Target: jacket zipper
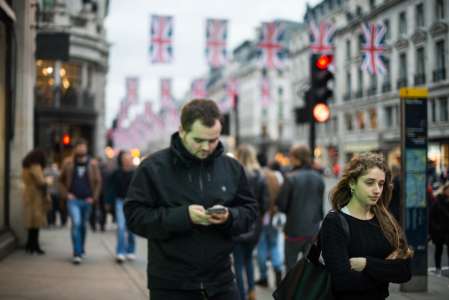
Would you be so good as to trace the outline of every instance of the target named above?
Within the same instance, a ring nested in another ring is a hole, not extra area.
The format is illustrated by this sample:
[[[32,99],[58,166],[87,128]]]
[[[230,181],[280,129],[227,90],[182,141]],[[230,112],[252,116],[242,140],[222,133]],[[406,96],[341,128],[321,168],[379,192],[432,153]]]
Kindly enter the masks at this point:
[[[199,179],[199,183],[201,194],[203,191],[203,184],[202,175],[203,163],[201,162],[200,170]]]

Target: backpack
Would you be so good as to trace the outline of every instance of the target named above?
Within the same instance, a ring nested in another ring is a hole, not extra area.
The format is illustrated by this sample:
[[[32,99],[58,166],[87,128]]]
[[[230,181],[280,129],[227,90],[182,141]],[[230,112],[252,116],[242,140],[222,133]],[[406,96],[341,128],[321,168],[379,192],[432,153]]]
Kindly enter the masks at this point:
[[[334,300],[332,289],[331,276],[324,264],[320,262],[321,247],[319,237],[317,241],[313,244],[306,257],[302,257],[286,275],[284,279],[280,282],[279,286],[273,294],[275,300]],[[341,224],[346,235],[350,238],[349,224],[343,215],[337,211],[332,211],[328,213],[334,213],[338,214]]]
[[[259,171],[255,171],[251,177],[248,176],[248,183],[253,194],[259,207],[258,216],[255,221],[251,224],[250,229],[246,232],[234,237],[233,240],[236,242],[252,243],[256,244],[258,242],[262,228],[261,219],[268,207],[269,198],[266,181],[264,175]]]

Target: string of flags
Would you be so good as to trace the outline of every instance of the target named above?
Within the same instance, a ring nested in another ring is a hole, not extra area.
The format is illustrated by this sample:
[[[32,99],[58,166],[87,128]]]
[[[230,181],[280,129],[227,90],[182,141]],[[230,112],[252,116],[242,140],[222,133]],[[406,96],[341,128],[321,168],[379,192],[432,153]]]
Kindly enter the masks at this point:
[[[121,102],[117,117],[117,127],[114,131],[113,136],[116,143],[124,147],[143,145],[149,141],[143,137],[150,136],[154,138],[161,137],[165,129],[176,130],[179,125],[179,117],[178,106],[172,94],[172,82],[170,78],[160,78],[160,106],[162,110],[158,113],[154,112],[150,102],[144,103],[144,112],[129,120],[131,107],[139,104],[139,77],[127,77],[125,81],[126,87],[126,96]],[[286,45],[286,31],[283,22],[268,22],[262,23],[259,33],[259,38],[256,44],[259,64],[263,69],[279,69],[283,67],[288,56],[288,51]],[[151,64],[171,64],[174,60],[174,20],[173,16],[155,15],[150,15],[149,55]],[[386,70],[384,60],[386,27],[380,23],[369,24],[364,22],[360,29],[363,34],[363,42],[360,50],[363,56],[361,68],[373,75],[384,74]],[[222,68],[229,62],[227,48],[228,28],[229,22],[224,19],[207,19],[205,23],[205,60],[211,68]],[[335,51],[334,40],[335,28],[330,22],[322,21],[318,25],[312,22],[309,28],[310,33],[309,46],[311,53],[319,53],[329,55],[333,55]],[[227,112],[235,106],[237,100],[239,85],[235,78],[230,78],[224,86],[224,97],[217,102],[223,112]],[[270,78],[264,74],[260,80],[260,97],[262,107],[267,108],[272,102]],[[207,79],[199,78],[191,82],[190,98],[207,98]]]

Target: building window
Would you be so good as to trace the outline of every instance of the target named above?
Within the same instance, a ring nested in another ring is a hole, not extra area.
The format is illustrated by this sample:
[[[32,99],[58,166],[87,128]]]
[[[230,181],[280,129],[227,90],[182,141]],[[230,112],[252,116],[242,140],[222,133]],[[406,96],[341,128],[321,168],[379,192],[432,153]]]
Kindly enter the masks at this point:
[[[448,120],[449,115],[448,110],[448,99],[445,97],[441,97],[443,98],[439,98],[439,117],[440,115],[439,121],[442,122],[447,122]]]
[[[390,23],[389,19],[385,19],[384,21],[385,31],[386,29],[385,36],[385,40],[387,41],[389,40],[391,36],[390,29]]]
[[[353,129],[353,117],[350,113],[346,113],[348,114],[345,114],[345,123],[346,131],[352,131]]]
[[[424,4],[422,3],[420,3],[415,6],[416,20],[416,26],[417,28],[421,28],[425,27],[425,19]]]
[[[360,56],[362,52],[362,48],[364,43],[364,36],[363,34],[359,34],[358,37],[358,46],[359,54]]]
[[[384,78],[384,82],[390,82],[391,78],[391,71],[390,60],[389,58],[385,58],[384,60],[385,70]]]
[[[423,84],[426,82],[425,75],[425,52],[424,47],[421,47],[416,50],[416,68],[415,81],[415,85],[418,85]]]
[[[370,8],[371,10],[375,8],[376,1],[374,0],[370,0],[369,2]]]
[[[352,83],[351,85],[352,80],[351,76],[351,72],[348,70],[346,74],[346,91],[348,95],[350,95],[352,90]]]
[[[431,104],[431,121],[432,123],[436,123],[437,119],[436,118],[436,99],[431,99],[430,106]]]
[[[385,109],[385,127],[386,129],[393,128],[394,126],[394,106],[386,106]]]
[[[436,0],[435,3],[435,15],[437,20],[441,20],[445,18],[445,9],[444,0]]]
[[[358,111],[357,110],[356,115],[357,128],[361,130],[364,130],[366,126],[365,121],[365,113],[362,111]]]
[[[278,89],[278,96],[281,97],[283,96],[283,87],[279,86]]]
[[[358,89],[356,97],[362,97],[363,91],[362,93],[363,87],[363,69],[362,71],[359,67],[358,72]]]
[[[446,79],[446,66],[445,41],[443,40],[439,40],[441,41],[436,42],[435,49],[436,53],[436,63],[434,72],[434,81],[438,81]]]
[[[407,33],[407,27],[406,12],[404,11],[399,14],[399,36],[401,37],[405,37]]]
[[[349,60],[351,59],[351,41],[352,40],[348,39],[346,41],[346,59]]]
[[[371,108],[370,110],[369,108],[369,114],[370,128],[375,129],[377,129],[378,125],[377,124],[377,110],[375,108]]]
[[[407,85],[407,73],[408,75],[407,68],[407,60],[406,53],[401,53],[399,56],[399,76],[397,86],[398,88],[403,87]]]
[[[36,88],[35,86],[36,100],[37,104],[43,106],[54,106],[54,98],[55,74],[54,76],[55,70],[55,62],[47,60],[37,60],[36,63]]]

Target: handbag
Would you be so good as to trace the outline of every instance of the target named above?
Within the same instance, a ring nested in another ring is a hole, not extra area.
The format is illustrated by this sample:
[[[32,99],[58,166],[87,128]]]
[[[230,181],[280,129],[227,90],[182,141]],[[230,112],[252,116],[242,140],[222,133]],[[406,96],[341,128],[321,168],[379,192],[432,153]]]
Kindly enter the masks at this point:
[[[278,287],[273,294],[274,300],[331,300],[335,299],[332,290],[332,283],[331,276],[324,264],[320,262],[321,247],[319,237],[312,246],[307,255],[299,260],[291,270],[287,273],[285,277],[280,283]],[[332,211],[329,213],[337,213],[345,233],[350,238],[349,226],[344,216],[342,216],[340,212]]]

